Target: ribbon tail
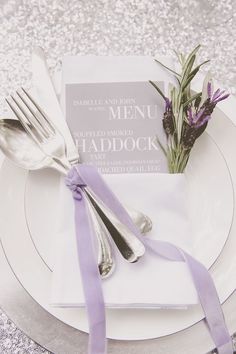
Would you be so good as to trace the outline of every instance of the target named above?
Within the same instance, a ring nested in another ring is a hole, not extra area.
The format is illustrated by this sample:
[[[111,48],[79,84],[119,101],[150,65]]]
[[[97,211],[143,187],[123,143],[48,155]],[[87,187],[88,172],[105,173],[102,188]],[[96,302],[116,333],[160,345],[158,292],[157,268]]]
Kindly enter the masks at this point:
[[[213,279],[208,271],[205,266],[188,254],[182,251],[186,264],[187,264],[197,291],[200,302],[205,315],[205,320],[207,324],[212,338],[218,350],[218,354],[232,354],[234,353],[232,340],[227,327],[225,320],[224,315]]]
[[[74,198],[75,210],[75,223],[77,246],[78,256],[82,282],[89,325],[89,354],[106,354],[106,331],[105,308],[102,288],[101,279],[98,268],[94,247],[94,240],[93,233],[88,213],[86,202],[84,198],[83,191],[80,200]]]
[[[199,298],[199,300],[205,315],[205,320],[208,326],[209,331],[218,351],[218,354],[233,354],[233,346],[231,337],[228,331],[222,309],[212,277],[204,265],[203,265],[187,253],[175,246],[166,242],[146,239],[145,241],[145,245],[156,254],[172,261],[184,261],[187,265],[189,270]]]

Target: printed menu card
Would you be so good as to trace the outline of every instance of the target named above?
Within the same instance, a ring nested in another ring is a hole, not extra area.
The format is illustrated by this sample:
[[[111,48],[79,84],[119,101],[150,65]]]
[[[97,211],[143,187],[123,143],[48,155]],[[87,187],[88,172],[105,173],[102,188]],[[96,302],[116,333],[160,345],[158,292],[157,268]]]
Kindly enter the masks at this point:
[[[165,138],[162,126],[162,120],[164,105],[163,99],[149,82],[115,82],[111,83],[73,83],[65,85],[66,118],[76,141],[82,160],[87,163],[90,163],[98,167],[102,173],[134,173],[167,172],[166,158],[158,142],[158,138],[165,145]],[[163,90],[163,83],[159,82],[158,85]]]

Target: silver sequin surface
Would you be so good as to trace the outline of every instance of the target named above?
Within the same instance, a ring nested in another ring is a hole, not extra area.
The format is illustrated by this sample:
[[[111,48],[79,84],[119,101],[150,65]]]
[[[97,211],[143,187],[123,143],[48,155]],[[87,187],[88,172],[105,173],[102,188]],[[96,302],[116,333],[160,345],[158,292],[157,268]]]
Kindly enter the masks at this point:
[[[199,43],[203,44],[198,60],[212,59],[204,70],[210,69],[214,77],[220,81],[230,92],[235,93],[236,83],[236,0],[230,0],[157,0],[27,0],[0,0],[0,115],[6,114],[6,107],[4,101],[4,97],[20,86],[30,86],[30,57],[33,46],[39,45],[43,47],[47,53],[50,70],[54,72],[60,68],[60,61],[63,54],[140,55],[173,54],[173,49],[180,51],[187,52]],[[0,316],[0,353],[10,354],[15,353],[48,353],[27,338],[2,312]]]

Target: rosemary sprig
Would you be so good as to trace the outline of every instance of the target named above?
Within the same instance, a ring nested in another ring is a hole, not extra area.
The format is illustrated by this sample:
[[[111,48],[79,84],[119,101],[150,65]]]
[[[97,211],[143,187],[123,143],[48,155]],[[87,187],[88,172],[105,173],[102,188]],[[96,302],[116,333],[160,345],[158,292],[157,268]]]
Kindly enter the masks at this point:
[[[172,69],[168,67],[159,61],[160,60],[155,59],[155,61],[166,69],[173,73],[174,74],[178,76],[182,76],[181,75]]]
[[[202,66],[209,62],[209,59],[195,66],[195,62],[200,45],[199,45],[186,57],[181,53],[175,53],[181,66],[181,73],[178,73],[155,59],[156,62],[160,64],[174,75],[178,83],[178,87],[172,86],[168,98],[153,81],[149,81],[152,85],[162,97],[165,101],[165,110],[163,118],[163,125],[167,138],[167,147],[165,148],[157,138],[159,144],[167,158],[170,173],[180,173],[184,172],[190,156],[191,150],[196,140],[205,130],[209,120],[216,105],[219,101],[226,99],[229,95],[223,91],[218,90],[213,93],[211,81],[208,74],[204,80],[203,91],[192,95],[191,88],[191,83],[193,79],[197,74]]]

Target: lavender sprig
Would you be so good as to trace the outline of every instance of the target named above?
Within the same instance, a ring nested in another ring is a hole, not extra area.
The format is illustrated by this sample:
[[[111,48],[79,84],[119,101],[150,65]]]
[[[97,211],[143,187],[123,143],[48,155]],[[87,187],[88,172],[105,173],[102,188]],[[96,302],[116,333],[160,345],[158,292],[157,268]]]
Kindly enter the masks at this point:
[[[211,81],[206,76],[207,85],[203,91],[193,95],[190,88],[191,82],[201,67],[206,61],[194,68],[195,59],[200,46],[197,46],[189,55],[185,60],[183,54],[179,55],[182,59],[182,72],[179,74],[163,65],[163,66],[174,74],[179,87],[172,87],[170,91],[170,98],[166,97],[160,89],[151,80],[150,82],[165,100],[165,109],[162,122],[167,138],[167,147],[165,151],[168,160],[169,170],[172,173],[182,173],[185,169],[193,146],[198,137],[204,132],[211,117],[215,107],[219,102],[227,98],[230,95],[223,90],[217,89],[213,94],[213,89]]]
[[[193,107],[189,106],[187,110],[188,121],[190,126],[193,126],[197,128],[200,127],[210,120],[210,118],[217,103],[225,99],[229,96],[229,93],[225,94],[225,91],[220,91],[220,89],[216,90],[214,94],[212,96],[212,85],[209,81],[207,87],[208,97],[200,108],[199,107],[195,107],[195,112],[193,112]]]
[[[212,94],[212,83],[208,81],[207,88],[208,97],[199,108],[195,101],[195,106],[190,105],[187,109],[187,123],[184,124],[183,129],[183,147],[188,150],[192,148],[196,140],[204,131],[208,123],[212,116],[212,114],[217,103],[229,97],[229,94],[223,90],[221,91],[220,89],[216,90],[214,94]]]

